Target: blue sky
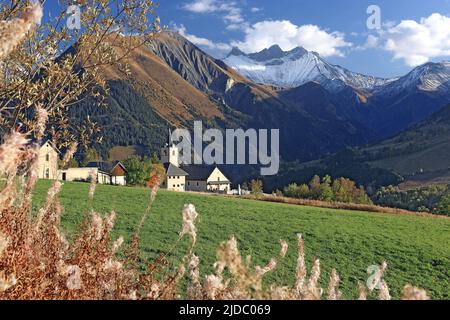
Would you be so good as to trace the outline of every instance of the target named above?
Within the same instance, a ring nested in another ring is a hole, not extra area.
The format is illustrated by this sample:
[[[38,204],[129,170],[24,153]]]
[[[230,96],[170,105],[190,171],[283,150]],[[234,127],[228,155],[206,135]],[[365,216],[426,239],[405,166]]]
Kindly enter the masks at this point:
[[[273,44],[279,44],[285,51],[296,46],[304,46],[307,50],[317,51],[329,61],[343,66],[353,71],[383,77],[391,77],[405,74],[414,67],[428,61],[450,60],[450,0],[279,0],[275,1],[263,0],[160,0],[160,7],[156,10],[163,24],[177,30],[206,51],[218,58],[224,57],[234,44],[247,52],[255,52]],[[380,8],[381,18],[381,28],[369,30],[367,26],[368,13],[367,8],[371,5],[376,5]]]

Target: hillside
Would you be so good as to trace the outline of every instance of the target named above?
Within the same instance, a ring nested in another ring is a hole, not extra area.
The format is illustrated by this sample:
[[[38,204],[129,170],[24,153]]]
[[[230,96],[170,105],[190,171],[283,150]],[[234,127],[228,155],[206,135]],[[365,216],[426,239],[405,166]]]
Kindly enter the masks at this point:
[[[430,183],[450,183],[450,105],[434,115],[429,119],[394,137],[383,141],[379,143],[363,149],[360,152],[370,165],[397,172],[405,177],[408,184],[412,186]]]
[[[276,179],[267,178],[266,185],[270,191],[276,188],[281,188],[291,182],[303,183],[308,182],[314,174],[324,175],[328,174],[334,177],[344,176],[350,178],[360,184],[370,188],[370,191],[376,191],[380,186],[399,185],[404,189],[408,189],[435,184],[450,184],[450,104],[426,120],[399,134],[392,137],[370,145],[341,151],[335,154],[326,156],[319,160],[300,164],[296,163],[287,164],[283,167],[282,172]]]
[[[111,148],[118,146],[141,146],[152,151],[158,150],[165,140],[161,137],[167,126],[192,128],[194,119],[204,121],[205,125],[221,129],[230,128],[280,129],[280,148],[282,158],[286,160],[310,160],[328,152],[334,152],[346,147],[368,143],[371,137],[363,127],[349,123],[347,119],[340,117],[321,117],[319,112],[309,112],[314,108],[315,102],[310,100],[301,101],[284,99],[282,95],[270,86],[256,84],[237,73],[222,62],[213,58],[176,33],[163,32],[147,47],[142,47],[135,51],[128,60],[131,77],[127,77],[119,68],[105,67],[104,74],[112,88],[107,109],[94,110],[89,102],[81,104],[72,113],[77,120],[89,115],[103,126],[104,144],[97,146],[105,156]],[[152,128],[157,130],[153,136],[149,133]]]
[[[71,110],[71,116],[75,123],[89,115],[103,127],[103,143],[96,146],[106,159],[111,151],[122,159],[135,152],[148,155],[158,150],[165,143],[167,127],[183,127],[192,128],[194,120],[203,120],[205,126],[222,129],[231,128],[280,129],[280,150],[282,162],[306,162],[384,139],[421,122],[450,102],[448,86],[450,63],[430,63],[416,68],[408,74],[397,79],[385,80],[362,76],[329,64],[320,57],[307,61],[318,64],[314,67],[318,70],[326,69],[327,81],[314,81],[314,77],[298,87],[288,88],[275,87],[271,85],[255,83],[221,61],[210,56],[177,33],[167,31],[160,33],[148,47],[143,47],[134,52],[128,61],[131,77],[126,76],[119,68],[104,68],[104,74],[111,88],[107,108],[97,109],[88,100]],[[410,171],[407,163],[398,162],[404,170],[383,165],[378,166],[382,172],[368,169],[369,164],[365,161],[352,161],[343,171],[333,164],[332,170],[323,170],[324,173],[348,175],[363,184],[376,186],[400,182],[397,176]],[[255,61],[271,60],[274,65],[305,56],[304,51],[285,53],[275,48],[247,56]],[[309,180],[311,176],[283,171],[278,181],[268,184],[276,188],[303,177]],[[248,173],[248,168],[231,168],[234,178],[242,177],[244,172]],[[339,90],[330,90],[329,82],[340,83]],[[377,176],[381,176],[383,181],[378,183]],[[340,74],[343,79],[336,78]]]
[[[320,117],[318,112],[313,113],[309,112],[314,109],[315,103],[312,99],[303,100],[297,99],[287,100],[275,87],[255,83],[241,75],[222,61],[213,58],[177,33],[171,32],[163,32],[151,45],[152,50],[175,71],[187,81],[197,88],[207,93],[230,108],[246,115],[249,120],[239,125],[244,128],[280,128],[281,144],[280,149],[284,160],[311,160],[325,153],[337,151],[347,146],[352,146],[367,143],[372,137],[359,125],[353,124],[343,117]],[[311,93],[309,97],[313,97],[315,93]]]
[[[242,122],[243,116],[219,103],[187,82],[162,61],[146,47],[141,47],[132,52],[131,56],[127,59],[130,75],[125,74],[120,67],[102,66],[103,75],[109,86],[110,91],[107,97],[107,104],[105,108],[98,108],[88,99],[70,109],[71,117],[74,122],[82,121],[88,115],[102,127],[103,143],[95,146],[106,158],[111,149],[118,147],[130,147],[141,150],[139,153],[148,155],[157,150],[167,141],[167,127],[173,127],[192,128],[194,120],[202,120],[207,124],[213,126],[233,126],[236,121]],[[119,49],[115,48],[117,52],[121,53]]]
[[[446,219],[323,209],[204,195],[160,191],[151,212],[144,225],[140,239],[141,257],[153,259],[169,251],[176,242],[182,223],[181,209],[186,202],[195,204],[199,213],[197,248],[201,261],[201,271],[211,272],[217,246],[234,234],[244,255],[252,255],[253,263],[263,265],[279,254],[279,239],[285,239],[289,244],[286,260],[282,262],[279,270],[270,275],[271,280],[292,282],[294,278],[296,255],[296,235],[299,231],[304,235],[307,266],[311,267],[313,258],[318,257],[321,261],[323,286],[332,268],[336,268],[342,279],[341,289],[346,297],[357,297],[357,281],[365,282],[367,278],[366,270],[371,265],[380,264],[383,260],[388,262],[386,280],[390,286],[393,297],[398,298],[402,287],[408,282],[427,290],[434,299],[449,299],[450,247],[442,244],[450,242],[449,234],[450,220]],[[146,207],[150,190],[137,188],[98,186],[94,203],[94,208],[104,215],[113,209],[118,213],[114,236],[122,235],[129,240]],[[61,201],[65,209],[62,218],[63,227],[73,236],[74,228],[88,211],[88,184],[65,183],[62,190]],[[177,268],[188,247],[187,239],[178,244],[168,257],[173,268]],[[33,204],[35,210],[44,201],[49,183],[40,181]]]

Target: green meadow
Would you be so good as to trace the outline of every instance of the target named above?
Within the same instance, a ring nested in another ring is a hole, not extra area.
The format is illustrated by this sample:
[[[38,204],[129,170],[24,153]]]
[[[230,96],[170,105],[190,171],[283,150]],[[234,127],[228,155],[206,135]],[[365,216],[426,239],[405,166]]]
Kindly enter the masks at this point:
[[[200,257],[202,274],[213,272],[216,250],[220,243],[235,235],[238,240],[239,248],[244,256],[251,255],[254,265],[264,265],[273,257],[277,257],[280,249],[279,240],[284,239],[290,244],[286,258],[279,262],[279,267],[265,280],[286,284],[293,284],[296,264],[296,233],[302,233],[304,237],[307,262],[310,268],[314,257],[320,258],[322,270],[322,285],[325,289],[332,267],[337,270],[342,280],[341,289],[347,298],[357,298],[357,281],[365,282],[368,277],[367,267],[387,261],[388,267],[385,277],[394,298],[399,298],[404,285],[411,284],[426,289],[433,299],[450,299],[450,219],[336,210],[271,203],[209,195],[160,191],[140,235],[141,259],[150,261],[166,252],[173,268],[177,267],[188,250],[189,240],[177,241],[182,221],[181,210],[184,204],[193,203],[200,215],[197,222],[198,238],[195,253]],[[85,219],[91,207],[105,215],[114,209],[117,214],[117,220],[113,237],[123,236],[128,241],[147,207],[150,189],[108,186],[98,186],[93,204],[88,201],[88,184],[78,183],[65,183],[62,189],[61,200],[64,210],[62,217],[63,228],[69,238],[73,237],[79,224]],[[39,181],[32,207],[36,210],[43,204],[50,181]]]

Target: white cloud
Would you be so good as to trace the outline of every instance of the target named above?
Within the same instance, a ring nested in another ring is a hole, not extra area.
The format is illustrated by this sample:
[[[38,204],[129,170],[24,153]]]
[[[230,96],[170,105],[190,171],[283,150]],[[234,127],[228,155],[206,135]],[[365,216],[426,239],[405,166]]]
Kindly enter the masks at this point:
[[[364,45],[360,46],[359,46],[355,49],[360,50],[364,50],[372,48],[375,48],[379,46],[380,38],[376,36],[371,34],[370,36],[369,34]]]
[[[236,23],[228,24],[226,27],[227,30],[234,31],[244,31],[251,26],[250,25],[248,22],[242,22],[240,23]]]
[[[231,50],[231,46],[229,44],[223,43],[219,43],[213,42],[213,41],[206,38],[199,37],[188,33],[184,25],[176,26],[178,25],[174,25],[171,27],[181,35],[194,44],[200,47],[203,47],[212,50],[227,51]]]
[[[383,28],[378,31],[377,35],[369,35],[364,45],[357,48],[359,49],[379,48],[392,53],[395,59],[403,60],[407,66],[414,67],[423,64],[429,61],[433,58],[450,56],[450,17],[445,16],[438,13],[435,13],[426,18],[422,18],[419,22],[412,20],[404,20],[398,23],[391,21],[383,24]]]
[[[306,25],[298,26],[286,20],[281,21],[262,21],[250,26],[245,29],[245,39],[242,41],[235,41],[231,44],[238,47],[242,50],[247,53],[260,51],[277,43],[283,50],[291,50],[297,46],[301,46],[308,50],[317,52],[323,56],[343,56],[342,48],[349,47],[353,44],[345,41],[344,34],[337,32],[328,32],[315,25]]]
[[[263,9],[256,7],[252,7],[250,10],[251,12],[256,13],[261,11]]]
[[[214,12],[217,10],[216,1],[214,0],[195,0],[195,1],[188,3],[184,4],[183,7],[186,10],[197,13],[207,13]]]
[[[196,13],[219,13],[223,14],[223,19],[226,23],[235,24],[243,23],[244,19],[241,8],[238,7],[237,3],[233,1],[213,0],[196,0],[184,4],[183,7],[185,10]]]
[[[431,58],[439,57],[450,56],[450,17],[435,13],[426,18],[422,18],[419,23],[413,20],[405,20],[396,25],[389,28],[382,35],[385,40],[384,49],[394,54],[394,59],[403,59],[408,66],[416,66],[428,62]]]

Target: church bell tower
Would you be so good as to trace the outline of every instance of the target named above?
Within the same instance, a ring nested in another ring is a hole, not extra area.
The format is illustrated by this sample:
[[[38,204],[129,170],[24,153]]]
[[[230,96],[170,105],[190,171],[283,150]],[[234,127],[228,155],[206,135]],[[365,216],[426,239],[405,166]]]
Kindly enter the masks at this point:
[[[179,149],[173,142],[171,136],[171,131],[169,127],[168,136],[168,142],[164,148],[162,148],[161,153],[161,160],[163,164],[165,164],[169,163],[177,167],[179,167],[180,164],[179,159]]]

